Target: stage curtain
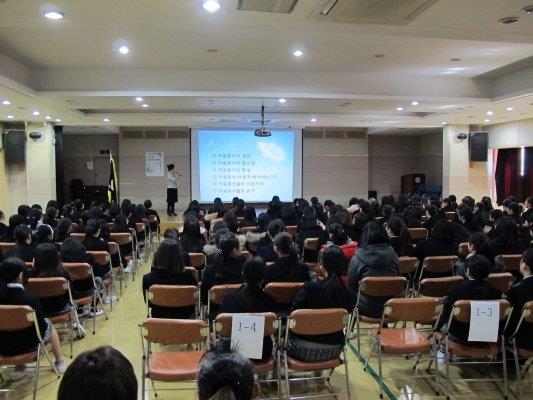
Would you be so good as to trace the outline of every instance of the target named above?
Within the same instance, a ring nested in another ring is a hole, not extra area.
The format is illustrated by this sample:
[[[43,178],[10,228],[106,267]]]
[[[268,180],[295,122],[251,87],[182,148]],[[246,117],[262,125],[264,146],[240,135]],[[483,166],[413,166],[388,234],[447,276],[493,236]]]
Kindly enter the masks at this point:
[[[507,196],[517,196],[517,190],[521,185],[521,181],[519,172],[520,162],[520,149],[514,148],[508,149],[499,149],[495,176],[497,191],[497,201],[499,205]]]

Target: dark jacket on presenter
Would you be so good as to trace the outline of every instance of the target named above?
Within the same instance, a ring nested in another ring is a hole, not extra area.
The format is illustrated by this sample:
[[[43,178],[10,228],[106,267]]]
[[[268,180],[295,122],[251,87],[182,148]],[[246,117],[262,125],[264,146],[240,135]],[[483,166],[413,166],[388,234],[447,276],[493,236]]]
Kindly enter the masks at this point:
[[[174,164],[170,164],[166,166],[168,170],[167,177],[167,216],[176,216],[175,209],[175,204],[178,200],[178,173],[173,169],[175,168]]]

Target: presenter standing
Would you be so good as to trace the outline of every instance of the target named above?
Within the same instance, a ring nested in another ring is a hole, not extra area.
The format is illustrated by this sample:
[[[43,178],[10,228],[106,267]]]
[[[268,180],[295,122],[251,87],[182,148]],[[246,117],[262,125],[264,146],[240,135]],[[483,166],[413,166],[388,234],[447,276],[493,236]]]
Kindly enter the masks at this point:
[[[175,212],[175,204],[178,200],[178,173],[173,169],[175,168],[174,164],[170,164],[166,166],[168,170],[167,179],[167,216],[178,216]]]

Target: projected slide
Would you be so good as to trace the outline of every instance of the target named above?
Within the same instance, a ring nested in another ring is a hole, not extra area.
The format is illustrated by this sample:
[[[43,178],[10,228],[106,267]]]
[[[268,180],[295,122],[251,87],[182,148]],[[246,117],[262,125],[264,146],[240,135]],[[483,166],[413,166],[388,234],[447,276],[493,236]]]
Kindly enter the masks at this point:
[[[223,201],[228,202],[234,197],[238,197],[250,202],[266,202],[271,200],[272,196],[279,195],[282,201],[290,201],[296,196],[301,196],[301,133],[290,130],[282,131],[273,131],[271,137],[256,137],[252,130],[212,130],[206,129],[193,132],[192,144],[193,154],[197,150],[196,158],[192,153],[192,162],[194,166],[197,161],[197,176],[193,171],[193,197],[202,202],[212,202],[215,197],[220,197]]]

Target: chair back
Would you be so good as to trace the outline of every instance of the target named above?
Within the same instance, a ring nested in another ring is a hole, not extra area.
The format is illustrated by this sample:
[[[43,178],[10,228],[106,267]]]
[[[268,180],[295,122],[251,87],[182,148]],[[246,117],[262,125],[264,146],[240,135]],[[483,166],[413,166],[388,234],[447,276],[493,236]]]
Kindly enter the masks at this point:
[[[151,285],[147,292],[147,298],[152,305],[164,307],[183,307],[196,305],[198,297],[198,289],[196,286],[164,285],[157,285]]]
[[[200,268],[205,265],[206,261],[205,259],[205,255],[202,253],[188,253],[188,254],[190,261],[190,266],[196,268]]]
[[[31,307],[23,305],[0,305],[0,332],[10,332],[23,330],[34,326],[34,311]]]
[[[522,314],[521,314],[524,321],[531,324],[533,323],[533,301],[528,301],[530,302],[525,303],[522,309]]]
[[[458,245],[458,251],[459,255],[463,256],[464,258],[467,254],[468,256],[469,251],[468,247],[469,243],[467,242],[463,242]]]
[[[293,237],[297,235],[298,230],[298,226],[286,226],[286,232],[293,236]]]
[[[224,285],[216,285],[212,287],[209,291],[209,303],[217,305],[221,305],[224,298],[227,293],[231,292],[240,288],[243,284],[228,284]]]
[[[459,260],[457,256],[431,256],[425,258],[423,262],[423,269],[428,272],[435,274],[442,274],[449,273],[449,275],[453,275],[453,265]]]
[[[109,253],[111,255],[118,254],[119,252],[119,246],[117,243],[110,241],[109,243],[108,241]]]
[[[302,288],[304,283],[296,282],[272,282],[267,284],[265,288],[265,292],[270,294],[275,299],[278,304],[292,304],[295,297]]]
[[[12,251],[15,247],[15,243],[2,242],[1,244],[0,242],[0,251],[1,253],[4,257],[8,255],[8,253]]]
[[[114,224],[113,222],[109,222],[108,224],[108,228],[109,230],[113,230],[114,228]]]
[[[82,280],[87,279],[92,277],[92,266],[87,263],[67,263],[65,262],[61,264],[65,270],[69,273],[70,277],[74,280]]]
[[[456,213],[452,211],[453,212],[446,212],[446,218],[450,221],[454,220],[456,215]]]
[[[205,322],[201,320],[171,319],[149,318],[142,323],[142,335],[148,342],[169,345],[182,345],[208,342],[209,334],[209,330]]]
[[[428,232],[429,231],[425,228],[408,228],[409,233],[412,240],[415,241],[421,240],[427,238]]]
[[[514,277],[511,273],[507,272],[501,273],[491,273],[488,278],[489,283],[494,287],[503,293],[507,293],[512,286],[514,282]]]
[[[240,227],[239,229],[240,233],[245,234],[248,232],[253,232],[257,230],[258,228],[255,226],[249,226],[245,227]]]
[[[414,322],[425,321],[431,321],[440,315],[441,305],[438,299],[434,297],[425,297],[423,298],[396,298],[388,300],[385,305],[384,311],[384,315],[394,321],[410,321]]]
[[[232,324],[233,314],[226,313],[222,313],[217,316],[214,322],[215,333],[216,333],[225,338],[231,338]],[[279,323],[278,318],[276,314],[272,312],[267,312],[263,313],[251,313],[246,315],[259,316],[265,316],[264,335],[266,337],[273,335],[277,331],[279,327]]]
[[[329,334],[342,331],[348,326],[349,320],[349,314],[345,309],[335,308],[330,309],[303,309],[292,311],[287,320],[288,328],[292,333],[300,335],[318,335]]]
[[[470,313],[471,311],[470,300],[459,300],[454,303],[452,313],[452,318],[459,322],[466,323],[470,323]],[[512,309],[510,304],[507,300],[501,299],[497,300],[500,306],[499,318],[500,322],[504,320],[509,316]]]
[[[410,257],[404,256],[403,257],[399,257],[399,273],[400,275],[404,275],[412,273],[416,271],[418,266],[418,258],[414,257]]]
[[[447,296],[451,287],[455,285],[459,284],[465,280],[459,276],[452,276],[450,277],[426,278],[421,280],[419,284],[418,291],[418,295],[426,297],[442,297]]]
[[[55,297],[63,295],[68,294],[69,287],[69,283],[65,278],[59,277],[51,277],[47,278],[30,278],[25,285],[26,290],[30,293],[40,298],[46,298]]]
[[[495,258],[501,258],[501,265],[503,265],[503,270],[504,272],[513,271],[519,271],[520,267],[521,258],[521,254],[513,254],[511,255],[500,255]]]
[[[118,244],[119,246],[122,245],[128,244],[132,242],[132,233],[122,232],[120,233],[111,233],[110,235],[110,239],[114,242]]]
[[[361,294],[372,297],[404,297],[407,285],[407,281],[405,277],[397,276],[395,277],[366,277],[361,280],[359,288]]]
[[[73,232],[69,234],[69,238],[70,237],[74,238],[80,241],[82,241],[84,240],[86,236],[85,233],[79,233]]]
[[[136,232],[141,233],[141,232],[145,232],[145,223],[143,222],[138,222],[140,223],[136,223]]]
[[[308,250],[317,251],[319,250],[319,238],[308,238],[304,240],[304,248]]]
[[[152,215],[148,215],[148,221],[151,223],[157,223],[157,219],[156,215],[150,214]]]
[[[241,256],[244,256],[246,260],[250,260],[252,257],[251,253],[248,251],[241,251]]]
[[[110,262],[110,255],[111,254],[106,251],[87,251],[87,255],[88,254],[92,255],[95,261],[100,265],[105,266],[103,265],[108,265]]]

